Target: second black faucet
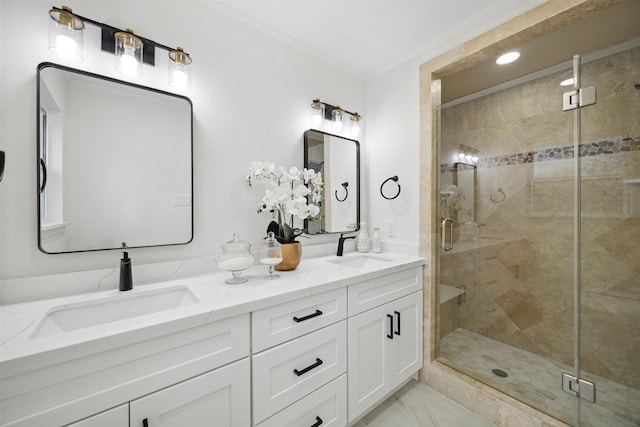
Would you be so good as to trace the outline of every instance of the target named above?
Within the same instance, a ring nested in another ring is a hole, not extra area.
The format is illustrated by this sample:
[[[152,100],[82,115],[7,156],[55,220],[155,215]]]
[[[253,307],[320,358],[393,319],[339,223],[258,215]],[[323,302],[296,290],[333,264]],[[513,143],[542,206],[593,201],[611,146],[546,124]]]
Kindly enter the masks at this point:
[[[341,234],[338,240],[338,246],[336,255],[339,256],[343,256],[344,244],[345,240],[349,239],[353,239],[357,237],[355,236],[350,236],[344,237],[344,234]]]

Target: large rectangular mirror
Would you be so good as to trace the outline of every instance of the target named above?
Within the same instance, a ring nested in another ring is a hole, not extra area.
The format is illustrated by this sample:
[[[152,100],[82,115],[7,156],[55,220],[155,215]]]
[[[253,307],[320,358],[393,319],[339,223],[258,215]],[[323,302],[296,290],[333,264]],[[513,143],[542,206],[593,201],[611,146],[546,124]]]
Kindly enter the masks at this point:
[[[49,63],[38,65],[38,158],[38,246],[44,253],[62,253],[153,246],[189,243],[193,239],[192,181],[192,105],[189,98]]]
[[[324,184],[323,198],[320,204],[320,213],[315,220],[305,221],[305,231],[309,234],[338,233],[355,231],[359,229],[360,215],[360,194],[359,141],[349,139],[315,130],[307,130],[304,135],[304,161],[305,167],[322,173]]]

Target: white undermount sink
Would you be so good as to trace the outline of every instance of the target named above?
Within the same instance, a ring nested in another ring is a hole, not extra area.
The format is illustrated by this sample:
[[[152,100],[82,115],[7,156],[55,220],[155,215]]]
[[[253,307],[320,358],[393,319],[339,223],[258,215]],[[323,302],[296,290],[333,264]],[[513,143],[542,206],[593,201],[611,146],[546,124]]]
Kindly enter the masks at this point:
[[[357,254],[355,255],[349,255],[341,257],[337,257],[326,261],[334,264],[355,269],[361,269],[365,267],[382,266],[386,264],[392,260],[381,256],[376,256],[364,254]]]
[[[117,321],[155,313],[193,304],[198,303],[198,298],[185,286],[175,286],[168,288],[138,292],[134,291],[126,292],[96,300],[53,307],[46,314],[30,338],[43,337],[109,323]]]

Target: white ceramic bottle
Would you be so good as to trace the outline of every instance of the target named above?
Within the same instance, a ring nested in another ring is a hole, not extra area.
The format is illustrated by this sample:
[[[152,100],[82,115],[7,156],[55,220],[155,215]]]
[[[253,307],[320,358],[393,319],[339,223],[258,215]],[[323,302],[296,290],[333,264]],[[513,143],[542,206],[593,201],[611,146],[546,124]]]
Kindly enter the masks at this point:
[[[369,252],[369,236],[367,231],[367,227],[365,222],[360,222],[360,228],[359,233],[356,242],[356,247],[358,252],[364,253]]]
[[[381,253],[382,251],[380,229],[376,227],[373,229],[372,240],[371,249],[373,253]]]

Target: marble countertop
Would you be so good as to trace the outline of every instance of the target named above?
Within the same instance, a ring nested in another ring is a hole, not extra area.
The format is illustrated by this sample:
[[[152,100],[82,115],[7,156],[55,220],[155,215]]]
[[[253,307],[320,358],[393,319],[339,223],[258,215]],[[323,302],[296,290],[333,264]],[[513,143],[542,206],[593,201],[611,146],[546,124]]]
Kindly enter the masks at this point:
[[[281,278],[274,280],[264,279],[268,267],[261,265],[254,265],[242,273],[249,280],[242,284],[225,284],[225,280],[231,277],[231,272],[219,271],[193,277],[137,286],[133,290],[120,295],[119,290],[110,290],[10,305],[0,306],[0,376],[12,375],[95,353],[173,332],[251,312],[259,309],[363,281],[412,267],[422,266],[425,262],[424,258],[385,253],[379,255],[351,253],[339,259],[346,260],[363,256],[374,258],[382,258],[382,262],[370,262],[359,268],[355,268],[331,262],[337,260],[335,256],[303,260],[296,270],[279,273]],[[116,296],[125,298],[156,289],[170,288],[184,285],[197,297],[198,303],[103,324],[45,336],[33,337],[49,310],[71,304],[82,304]]]

